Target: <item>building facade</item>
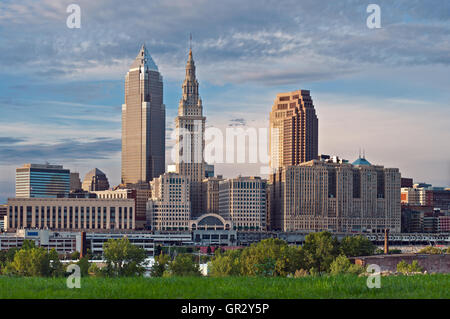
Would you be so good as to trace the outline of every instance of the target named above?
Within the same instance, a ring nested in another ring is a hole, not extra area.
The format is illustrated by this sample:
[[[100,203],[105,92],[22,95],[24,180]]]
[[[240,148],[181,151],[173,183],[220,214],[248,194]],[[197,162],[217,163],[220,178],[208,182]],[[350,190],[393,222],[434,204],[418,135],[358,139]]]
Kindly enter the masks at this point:
[[[28,240],[34,242],[37,247],[41,247],[47,250],[55,249],[58,254],[66,254],[81,250],[81,232],[56,232],[48,230],[28,229],[20,229],[13,233],[8,233],[0,234],[0,250],[8,250],[12,248],[18,248],[22,247],[24,240]]]
[[[156,65],[143,44],[139,53],[134,62],[131,66],[125,78],[125,102],[122,106],[122,183],[126,184],[130,183],[134,184],[140,182],[148,182],[163,173],[165,169],[165,106],[163,103],[163,81]]]
[[[82,189],[82,185],[79,174],[78,172],[71,172],[70,175],[70,192],[80,192]]]
[[[295,165],[318,158],[318,120],[310,94],[309,90],[298,90],[291,92],[278,94],[276,98],[270,114],[270,164],[273,169],[290,165]]]
[[[229,220],[233,223],[233,228],[239,230],[266,230],[267,223],[266,222],[266,181],[258,177],[239,177],[225,180],[219,183],[219,213],[224,219]]]
[[[205,178],[202,183],[203,205],[203,209],[205,213],[212,214],[219,214],[219,183],[224,180],[221,175],[216,176],[218,177],[213,177]]]
[[[33,228],[57,230],[89,230],[104,229],[108,230],[113,229],[135,229],[135,200],[127,199],[85,199],[59,198],[55,199],[45,198],[10,198],[8,201],[8,209],[6,223],[5,227],[7,231],[25,228],[29,229]]]
[[[61,194],[68,194],[70,191],[70,170],[64,169],[62,165],[39,164],[25,164],[24,166],[16,169],[16,197],[21,198],[55,198]]]
[[[4,223],[6,215],[7,215],[8,205],[0,205],[0,232],[3,231],[4,231],[5,227],[5,223]]]
[[[271,230],[292,231],[319,231],[326,230],[334,232],[363,232],[367,231],[380,232],[387,227],[393,232],[400,232],[401,222],[400,191],[400,173],[398,169],[372,165],[364,158],[360,158],[352,164],[325,162],[315,160],[294,166],[288,166],[279,170],[270,176],[269,185],[269,221]]]
[[[446,189],[442,187],[431,187],[431,184],[427,187],[418,187],[419,185],[417,183],[415,187],[405,187],[401,188],[401,202],[403,205],[414,206],[427,206],[435,208],[441,210],[446,211],[450,211],[450,189]]]
[[[177,141],[176,146],[176,172],[181,175],[190,177],[190,192],[191,212],[194,217],[198,217],[203,213],[202,208],[203,201],[202,194],[202,182],[205,176],[206,163],[204,161],[204,149],[205,145],[204,136],[206,119],[203,115],[202,101],[199,95],[199,86],[195,72],[195,64],[193,58],[192,51],[190,48],[186,69],[185,79],[182,85],[182,97],[179,104],[178,115],[175,120]]]
[[[98,168],[94,168],[85,175],[82,185],[82,189],[87,192],[101,191],[109,189],[110,185],[105,173],[104,173],[100,170]]]
[[[147,223],[150,229],[156,231],[166,230],[179,231],[183,231],[188,230],[191,213],[189,177],[174,173],[165,173],[151,182],[151,190],[152,195],[147,204]]]
[[[147,228],[147,203],[151,195],[151,191],[150,186],[147,182],[146,184],[135,185],[129,184],[130,188],[118,188],[114,190],[97,191],[93,192],[97,195],[97,198],[104,199],[132,199],[135,201],[136,223],[136,230],[142,230]]]

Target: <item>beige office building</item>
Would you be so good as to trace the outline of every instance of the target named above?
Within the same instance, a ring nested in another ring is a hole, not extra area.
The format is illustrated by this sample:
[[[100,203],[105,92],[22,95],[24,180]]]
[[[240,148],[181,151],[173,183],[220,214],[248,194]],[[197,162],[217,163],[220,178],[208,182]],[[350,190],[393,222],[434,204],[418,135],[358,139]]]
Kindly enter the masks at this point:
[[[61,198],[10,198],[8,201],[7,221],[5,227],[9,231],[22,228],[32,228],[62,230],[92,230],[101,229],[105,230],[122,229],[135,229],[135,202],[131,199],[83,199]]]
[[[233,227],[238,230],[261,231],[266,230],[266,181],[258,177],[240,177],[224,180],[219,183],[219,214],[226,220],[232,221]]]
[[[327,230],[335,232],[353,232],[372,231],[379,232],[388,227],[393,232],[400,232],[401,211],[400,202],[400,171],[396,168],[386,168],[376,165],[372,165],[366,160],[360,158],[352,164],[326,162],[315,160],[293,166],[286,166],[270,176],[268,190],[269,222],[271,230],[292,231],[318,231]]]
[[[173,173],[165,173],[151,182],[151,190],[152,195],[147,204],[147,224],[150,225],[150,229],[156,231],[164,230],[169,231],[183,231],[188,230],[191,213],[189,177]]]
[[[219,214],[219,183],[224,180],[221,175],[216,176],[218,177],[213,177],[205,178],[202,183],[203,205],[203,210],[208,214]]]
[[[147,226],[147,202],[151,195],[150,184],[143,184],[141,185],[130,185],[135,187],[130,189],[124,188],[119,188],[112,190],[98,191],[94,191],[98,198],[103,199],[131,199],[135,201],[135,218],[136,230],[144,230]]]
[[[144,45],[143,45],[139,53],[127,74],[125,80],[125,102],[122,106],[122,183],[127,184],[133,184],[141,182],[147,182],[165,172],[165,106],[163,103],[163,81],[156,65]]]
[[[318,120],[310,94],[310,90],[298,90],[291,92],[278,94],[276,98],[270,114],[270,164],[273,169],[290,165],[295,165],[318,158]]]
[[[204,149],[205,145],[204,136],[206,119],[203,115],[202,101],[199,95],[199,86],[195,72],[195,64],[193,59],[192,50],[190,50],[186,68],[185,80],[182,85],[182,97],[179,104],[178,115],[175,120],[176,126],[177,141],[176,146],[176,172],[181,175],[189,177],[190,181],[190,198],[193,217],[198,217],[203,213],[202,208],[203,199],[202,196],[202,182],[205,177]]]

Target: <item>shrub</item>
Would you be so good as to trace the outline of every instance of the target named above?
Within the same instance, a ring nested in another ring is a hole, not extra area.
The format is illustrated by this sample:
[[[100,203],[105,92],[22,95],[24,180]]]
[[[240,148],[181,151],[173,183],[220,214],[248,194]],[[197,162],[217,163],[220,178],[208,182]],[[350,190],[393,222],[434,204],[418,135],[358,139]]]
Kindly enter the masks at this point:
[[[220,277],[225,276],[236,276],[240,275],[240,255],[241,251],[238,250],[234,251],[230,250],[223,253],[217,253],[214,257],[209,263],[209,267],[208,268],[210,276]]]
[[[411,264],[408,264],[406,261],[402,260],[397,265],[397,271],[404,274],[412,273],[417,272],[423,272],[423,267],[422,267],[418,264],[417,260],[413,260]]]
[[[330,266],[330,272],[332,275],[347,274],[360,274],[364,272],[364,268],[358,265],[354,264],[351,263],[349,259],[345,256],[344,255],[340,255],[334,260]]]
[[[153,277],[162,277],[165,271],[167,270],[168,264],[170,260],[169,256],[166,254],[161,253],[160,255],[156,256],[155,257],[155,261],[151,268],[150,272],[150,276]]]
[[[88,272],[91,275],[96,276],[101,275],[101,271],[99,267],[98,267],[96,263],[91,263],[89,267]]]
[[[428,246],[418,251],[418,254],[441,254],[445,251],[437,247],[432,246]]]
[[[200,273],[199,264],[195,263],[193,257],[190,255],[185,254],[181,254],[176,256],[176,258],[168,264],[168,274],[172,276],[201,276],[201,271]]]

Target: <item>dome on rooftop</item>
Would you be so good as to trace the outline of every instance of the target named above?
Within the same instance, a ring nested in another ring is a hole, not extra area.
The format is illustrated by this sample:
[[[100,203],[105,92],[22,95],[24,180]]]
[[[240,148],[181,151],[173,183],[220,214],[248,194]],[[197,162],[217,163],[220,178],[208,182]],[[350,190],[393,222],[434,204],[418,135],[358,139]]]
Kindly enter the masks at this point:
[[[360,157],[351,164],[356,166],[359,165],[371,166],[370,165],[372,164],[363,157]]]

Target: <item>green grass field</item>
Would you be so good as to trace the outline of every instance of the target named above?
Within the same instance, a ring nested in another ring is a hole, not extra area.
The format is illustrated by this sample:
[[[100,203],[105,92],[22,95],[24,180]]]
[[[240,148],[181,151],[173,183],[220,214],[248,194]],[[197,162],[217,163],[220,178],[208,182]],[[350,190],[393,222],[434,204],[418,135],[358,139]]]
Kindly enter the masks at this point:
[[[207,299],[212,298],[446,298],[450,298],[450,274],[434,274],[432,275],[400,276],[381,277],[381,289],[369,289],[366,285],[366,278],[352,275],[294,278],[262,278],[248,277],[204,278],[177,277],[167,278],[99,278],[93,277],[81,278],[81,289],[67,289],[65,278],[37,278],[15,277],[0,277],[0,298],[148,298],[203,298]]]

